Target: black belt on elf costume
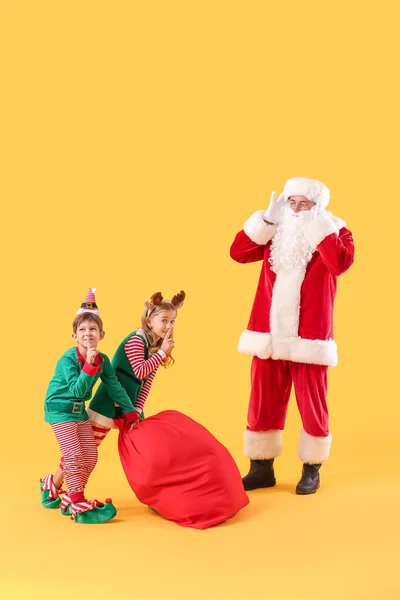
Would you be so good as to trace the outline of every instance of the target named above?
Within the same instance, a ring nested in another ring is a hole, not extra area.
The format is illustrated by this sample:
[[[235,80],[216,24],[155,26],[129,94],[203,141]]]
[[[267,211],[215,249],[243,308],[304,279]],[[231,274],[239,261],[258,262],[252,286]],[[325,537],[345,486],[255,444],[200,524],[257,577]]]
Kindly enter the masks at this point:
[[[116,367],[116,372],[118,372],[122,374],[130,379],[136,383],[141,386],[143,385],[143,382],[132,374],[119,367]]]

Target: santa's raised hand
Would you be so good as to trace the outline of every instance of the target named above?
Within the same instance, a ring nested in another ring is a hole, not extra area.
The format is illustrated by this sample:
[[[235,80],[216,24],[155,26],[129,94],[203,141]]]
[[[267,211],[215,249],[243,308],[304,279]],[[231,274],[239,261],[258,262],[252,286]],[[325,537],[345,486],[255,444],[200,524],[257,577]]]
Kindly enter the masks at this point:
[[[281,220],[283,211],[285,207],[284,194],[282,193],[277,199],[275,191],[273,191],[270,198],[270,203],[268,207],[263,216],[264,220],[270,223],[274,224],[278,224]]]

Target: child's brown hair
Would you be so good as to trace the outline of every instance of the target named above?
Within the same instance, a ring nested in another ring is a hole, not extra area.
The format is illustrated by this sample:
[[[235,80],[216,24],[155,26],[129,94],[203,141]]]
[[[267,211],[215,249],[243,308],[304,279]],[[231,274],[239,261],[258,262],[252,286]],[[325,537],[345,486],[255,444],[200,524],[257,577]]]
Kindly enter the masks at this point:
[[[76,334],[78,328],[84,320],[85,321],[91,321],[95,322],[98,326],[101,333],[103,330],[103,323],[101,317],[93,313],[89,312],[85,312],[76,316],[72,324],[74,334],[75,333]]]

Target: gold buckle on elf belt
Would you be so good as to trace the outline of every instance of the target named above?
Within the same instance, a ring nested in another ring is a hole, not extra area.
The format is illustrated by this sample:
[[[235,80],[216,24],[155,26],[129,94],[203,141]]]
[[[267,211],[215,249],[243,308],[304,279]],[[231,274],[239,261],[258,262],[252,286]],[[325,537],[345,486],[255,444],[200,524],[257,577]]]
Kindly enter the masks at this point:
[[[81,413],[82,403],[80,402],[74,402],[72,410],[73,415],[74,414],[79,414]]]

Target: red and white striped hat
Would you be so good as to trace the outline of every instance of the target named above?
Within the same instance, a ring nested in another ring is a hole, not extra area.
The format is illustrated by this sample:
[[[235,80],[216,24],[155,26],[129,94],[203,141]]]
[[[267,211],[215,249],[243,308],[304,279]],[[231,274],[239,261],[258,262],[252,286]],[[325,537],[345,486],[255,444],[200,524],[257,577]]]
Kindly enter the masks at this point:
[[[96,302],[94,294],[96,292],[96,288],[90,288],[81,306],[78,310],[76,314],[78,315],[86,312],[95,314],[99,316],[99,311]]]

